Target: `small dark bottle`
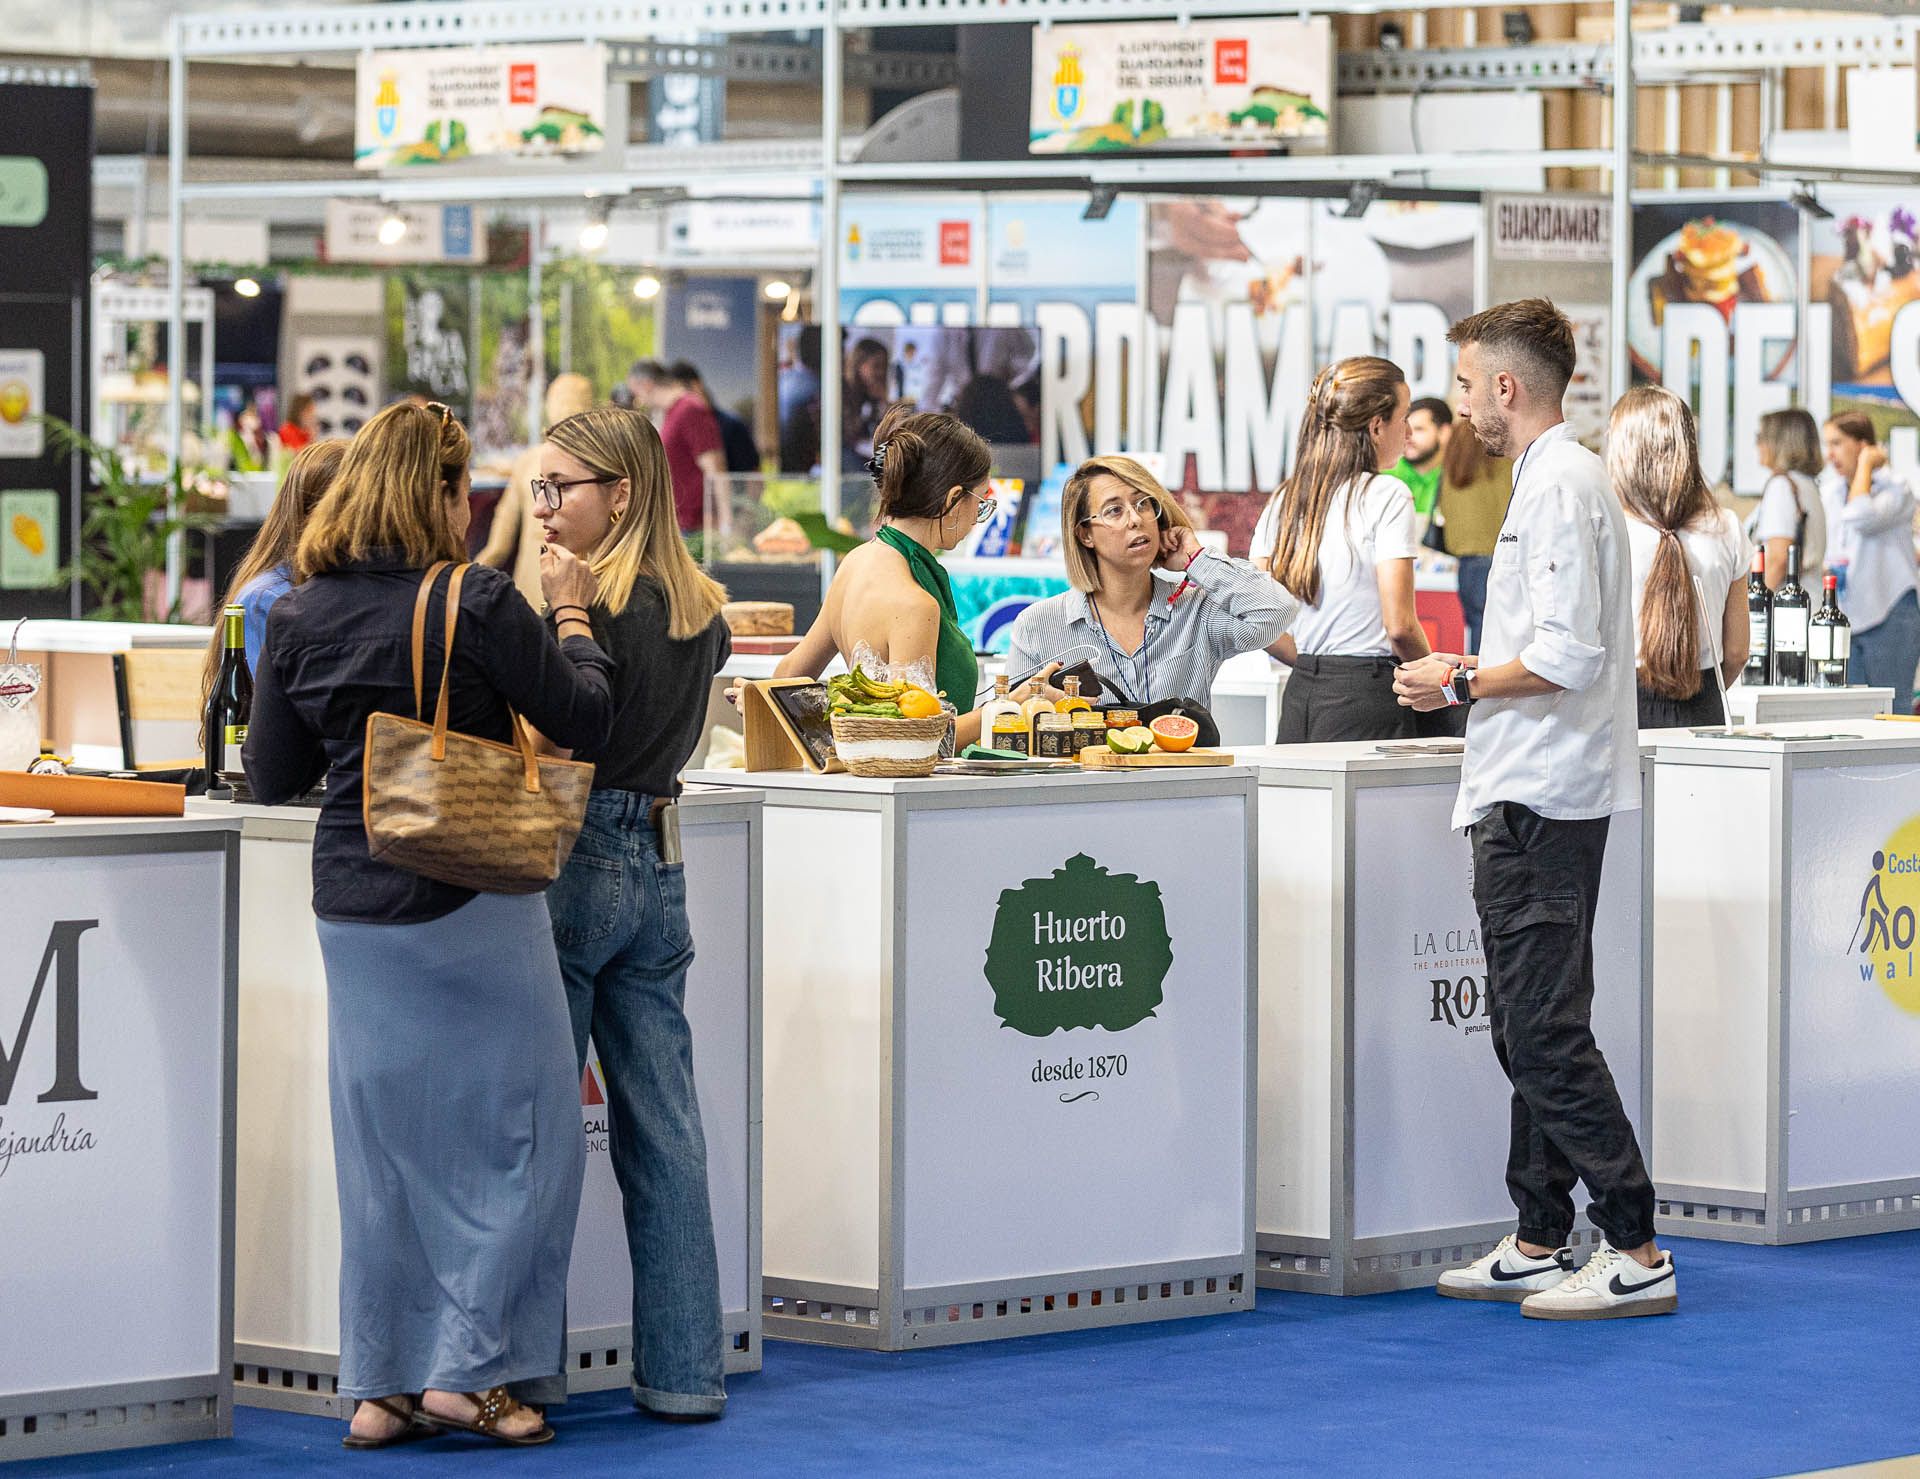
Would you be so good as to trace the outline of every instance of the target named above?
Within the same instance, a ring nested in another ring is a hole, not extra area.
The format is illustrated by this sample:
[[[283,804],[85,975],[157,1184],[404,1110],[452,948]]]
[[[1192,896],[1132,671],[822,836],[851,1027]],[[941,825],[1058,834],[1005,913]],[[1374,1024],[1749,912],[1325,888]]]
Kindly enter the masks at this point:
[[[1807,654],[1812,601],[1799,582],[1799,552],[1797,546],[1789,546],[1787,577],[1773,596],[1773,683],[1782,686],[1805,686],[1808,680]]]
[[[205,756],[209,795],[231,790],[231,779],[243,775],[241,754],[246,735],[254,685],[245,655],[244,608],[235,604],[225,608],[222,659],[204,714]]]
[[[1809,664],[1813,686],[1823,688],[1843,688],[1847,686],[1850,651],[1850,622],[1838,605],[1836,575],[1828,574],[1824,577],[1822,605],[1811,619],[1809,630]]]
[[[1750,637],[1749,655],[1740,680],[1748,687],[1764,686],[1771,682],[1773,635],[1772,594],[1765,582],[1765,552],[1756,552],[1747,587],[1747,601]]]

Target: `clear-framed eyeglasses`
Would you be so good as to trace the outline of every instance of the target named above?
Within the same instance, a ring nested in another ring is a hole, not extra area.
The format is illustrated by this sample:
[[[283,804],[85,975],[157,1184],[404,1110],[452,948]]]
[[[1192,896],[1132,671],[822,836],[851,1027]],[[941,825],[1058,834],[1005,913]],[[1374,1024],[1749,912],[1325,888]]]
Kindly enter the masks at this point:
[[[997,506],[997,498],[991,495],[981,495],[968,492],[965,496],[974,498],[977,506],[973,522],[976,526],[987,522],[992,516]]]
[[[1098,522],[1110,528],[1123,527],[1130,511],[1145,523],[1157,522],[1160,512],[1159,500],[1150,494],[1143,494],[1130,501],[1117,500],[1108,502],[1099,509],[1079,521],[1082,525]]]

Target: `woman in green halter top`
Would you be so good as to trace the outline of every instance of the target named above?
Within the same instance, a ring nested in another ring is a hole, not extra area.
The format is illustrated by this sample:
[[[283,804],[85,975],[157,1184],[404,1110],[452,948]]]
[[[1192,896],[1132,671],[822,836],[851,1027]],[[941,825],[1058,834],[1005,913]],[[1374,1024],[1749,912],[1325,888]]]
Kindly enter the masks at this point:
[[[866,647],[898,672],[904,666],[921,665],[957,713],[955,740],[958,748],[980,740],[979,669],[970,641],[960,627],[950,583],[937,554],[955,547],[975,523],[989,515],[994,505],[988,481],[991,459],[986,443],[959,419],[941,413],[915,413],[904,403],[888,412],[876,432],[871,470],[878,488],[880,524],[876,539],[843,557],[819,615],[797,648],[776,668],[776,677],[817,677],[837,653],[851,667],[857,650]],[[1054,690],[1028,684],[1017,697]]]

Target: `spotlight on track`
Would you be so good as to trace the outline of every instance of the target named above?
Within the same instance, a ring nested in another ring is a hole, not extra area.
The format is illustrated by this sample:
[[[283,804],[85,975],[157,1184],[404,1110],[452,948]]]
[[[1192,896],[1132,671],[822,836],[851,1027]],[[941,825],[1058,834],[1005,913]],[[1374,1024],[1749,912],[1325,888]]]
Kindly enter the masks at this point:
[[[1342,212],[1343,218],[1354,219],[1362,218],[1378,196],[1380,189],[1379,183],[1371,180],[1356,180],[1349,188],[1346,204]]]
[[[1829,220],[1834,218],[1834,213],[1820,202],[1811,184],[1802,184],[1790,196],[1791,203],[1800,210],[1813,218],[1821,220]]]
[[[579,233],[578,242],[581,251],[588,253],[598,252],[605,247],[610,233],[608,203],[601,201],[591,207],[589,217]]]
[[[635,280],[632,290],[635,298],[644,301],[651,301],[660,294],[662,287],[660,279],[652,274],[645,274]]]
[[[1090,221],[1103,220],[1108,216],[1117,197],[1117,188],[1111,185],[1095,184],[1090,190],[1087,204],[1083,212],[1083,219]]]
[[[234,292],[241,297],[250,299],[258,297],[262,291],[260,283],[252,277],[242,277],[235,280],[232,285]]]

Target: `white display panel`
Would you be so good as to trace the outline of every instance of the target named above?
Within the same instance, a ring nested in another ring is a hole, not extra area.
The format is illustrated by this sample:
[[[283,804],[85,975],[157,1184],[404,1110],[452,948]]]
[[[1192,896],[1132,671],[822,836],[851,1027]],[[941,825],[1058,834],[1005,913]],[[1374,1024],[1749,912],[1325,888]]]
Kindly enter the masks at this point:
[[[221,1367],[224,973],[226,862],[219,851],[0,860],[9,947],[0,958],[0,1284],[0,1396],[218,1373]]]
[[[908,1292],[1029,1276],[1242,1256],[1247,1231],[1247,800],[1230,795],[913,812],[907,822],[905,916],[917,922],[905,941],[905,1076],[903,1272]],[[1118,953],[1096,947],[1141,944],[1157,932],[1160,910],[1172,955],[1150,1015],[1113,1026],[1076,1024],[1038,1035],[1004,975],[988,978],[989,949],[1054,925],[1052,900],[1071,899],[1056,918],[1069,934],[1074,920],[1127,915],[1127,935],[1028,940],[1032,1001],[1061,1016],[1095,1017],[1152,972],[1130,956],[1121,975],[1055,992],[1053,952],[1076,973]],[[1065,869],[1072,888],[1057,892],[1056,871]]]
[[[1331,1098],[1336,1068],[1332,1044],[1333,1001],[1340,987],[1335,972],[1336,910],[1333,811],[1338,794],[1326,788],[1260,787],[1259,998],[1257,1228],[1260,1233],[1324,1239],[1331,1233]]]
[[[883,1068],[882,999],[891,986],[885,960],[884,822],[881,813],[770,806],[764,812],[764,888],[768,936],[764,961],[764,1103],[776,1109],[765,1118],[763,1138],[763,1267],[765,1278],[817,1282],[874,1290],[879,1282],[880,1087]],[[785,928],[787,919],[807,922],[800,932]]]
[[[1790,1024],[1786,1045],[1789,1104],[1787,1159],[1791,1188],[1815,1188],[1920,1177],[1920,766],[1862,765],[1848,768],[1797,768],[1791,772],[1790,897]]]
[[[1487,965],[1472,893],[1471,847],[1465,833],[1448,831],[1456,785],[1361,787],[1354,796],[1353,891],[1354,1236],[1359,1238],[1511,1220],[1514,1210],[1504,1184],[1509,1138],[1511,1088],[1491,1046]],[[1594,1032],[1631,1121],[1639,1127],[1641,1072],[1640,814],[1634,811],[1612,818],[1594,934]]]
[[[1763,1192],[1765,1188],[1769,973],[1772,942],[1768,914],[1774,868],[1770,802],[1771,773],[1765,770],[1665,764],[1655,769],[1653,868],[1653,1173],[1657,1185]]]

